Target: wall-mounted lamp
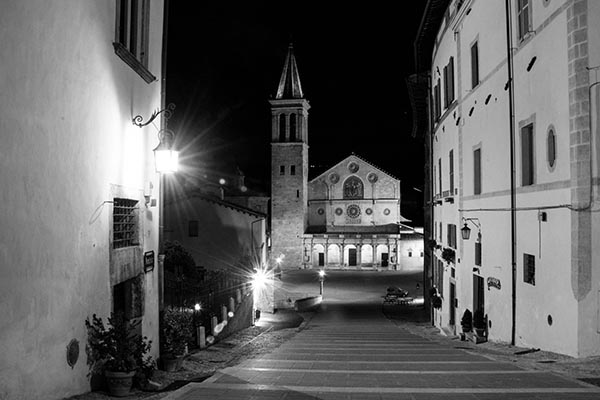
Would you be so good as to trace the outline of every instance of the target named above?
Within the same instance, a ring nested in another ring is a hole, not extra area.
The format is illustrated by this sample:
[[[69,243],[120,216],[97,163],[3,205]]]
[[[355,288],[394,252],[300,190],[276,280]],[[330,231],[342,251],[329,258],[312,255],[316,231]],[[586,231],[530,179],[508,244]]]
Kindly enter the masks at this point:
[[[179,152],[173,149],[174,132],[166,128],[159,130],[158,135],[159,143],[157,147],[153,150],[155,159],[155,168],[158,173],[170,173],[178,171],[178,164]],[[132,120],[133,124],[141,128],[153,122],[159,114],[164,113],[165,120],[165,124],[172,115],[175,106],[172,102],[164,109],[154,111],[148,121],[142,122],[144,118],[140,115],[135,116]]]
[[[478,218],[462,218],[464,225],[461,229],[461,235],[463,240],[469,240],[470,236],[471,230],[468,226],[467,222],[470,222],[480,230],[481,226]]]

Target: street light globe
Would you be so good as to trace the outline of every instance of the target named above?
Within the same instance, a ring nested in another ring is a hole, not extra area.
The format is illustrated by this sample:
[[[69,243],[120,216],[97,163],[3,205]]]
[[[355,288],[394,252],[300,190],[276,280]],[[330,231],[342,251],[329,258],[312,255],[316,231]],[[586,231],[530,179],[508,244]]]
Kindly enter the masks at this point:
[[[201,305],[198,303],[197,302],[194,306],[195,311],[200,311],[201,309]]]

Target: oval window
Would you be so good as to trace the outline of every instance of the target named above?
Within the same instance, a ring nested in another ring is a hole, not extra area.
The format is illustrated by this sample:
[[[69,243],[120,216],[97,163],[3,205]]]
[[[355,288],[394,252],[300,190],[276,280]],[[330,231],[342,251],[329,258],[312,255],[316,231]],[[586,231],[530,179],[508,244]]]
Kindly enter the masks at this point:
[[[548,131],[547,140],[547,159],[550,169],[553,169],[555,165],[556,161],[556,138],[554,130],[554,128],[550,128]]]

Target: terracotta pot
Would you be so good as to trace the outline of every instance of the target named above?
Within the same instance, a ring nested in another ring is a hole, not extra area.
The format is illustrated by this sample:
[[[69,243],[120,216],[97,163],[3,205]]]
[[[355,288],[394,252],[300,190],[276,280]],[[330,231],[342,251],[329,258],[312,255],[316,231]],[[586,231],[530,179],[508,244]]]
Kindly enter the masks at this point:
[[[184,357],[182,356],[171,356],[169,357],[164,357],[161,359],[163,368],[164,371],[171,372],[176,371],[180,369],[182,365]]]
[[[106,370],[104,374],[110,395],[117,397],[127,396],[130,392],[132,385],[132,380],[135,374],[135,371],[127,372],[122,372],[110,371]]]

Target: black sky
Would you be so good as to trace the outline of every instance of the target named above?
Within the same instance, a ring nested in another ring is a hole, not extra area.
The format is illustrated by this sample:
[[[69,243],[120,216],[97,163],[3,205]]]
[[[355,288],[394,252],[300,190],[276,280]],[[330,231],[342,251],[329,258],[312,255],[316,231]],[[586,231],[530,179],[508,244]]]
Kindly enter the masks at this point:
[[[405,77],[414,72],[413,43],[426,0],[397,3],[378,1],[356,3],[331,1],[301,2],[252,0],[236,2],[170,0],[169,16],[167,82],[167,101],[175,103],[177,108],[168,125],[178,136],[179,146],[187,146],[185,153],[188,165],[217,172],[235,163],[245,172],[248,181],[268,183],[270,171],[270,108],[268,100],[275,93],[290,39],[293,44],[304,93],[311,105],[309,116],[309,136],[311,175],[335,164],[353,152],[402,180],[403,196],[416,194],[411,187],[422,187],[423,152],[421,144],[411,137],[411,110],[405,83]]]

